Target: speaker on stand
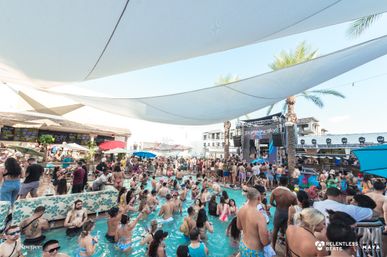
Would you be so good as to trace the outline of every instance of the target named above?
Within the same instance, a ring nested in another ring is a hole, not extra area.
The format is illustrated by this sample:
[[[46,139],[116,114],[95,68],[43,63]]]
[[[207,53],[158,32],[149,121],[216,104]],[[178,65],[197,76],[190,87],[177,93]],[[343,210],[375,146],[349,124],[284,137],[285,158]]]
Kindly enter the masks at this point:
[[[283,145],[283,138],[282,133],[273,133],[272,136],[273,145],[277,147],[282,147]]]

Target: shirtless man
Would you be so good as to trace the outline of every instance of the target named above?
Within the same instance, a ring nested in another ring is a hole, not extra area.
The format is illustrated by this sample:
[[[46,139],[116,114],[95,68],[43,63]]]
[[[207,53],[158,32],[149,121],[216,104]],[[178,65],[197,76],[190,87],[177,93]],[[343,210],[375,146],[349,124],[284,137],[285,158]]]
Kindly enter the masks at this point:
[[[156,176],[152,176],[151,185],[153,190],[156,190],[157,184]]]
[[[122,215],[121,218],[121,224],[120,228],[117,229],[115,236],[115,242],[117,242],[117,248],[123,252],[129,252],[132,248],[132,232],[138,222],[141,218],[142,217],[142,213],[140,213],[135,220],[131,222],[128,225],[128,223],[130,219],[127,215]]]
[[[387,196],[384,196],[385,189],[386,187],[385,183],[384,183],[380,181],[376,181],[373,185],[375,191],[365,194],[375,201],[376,205],[377,206],[373,209],[378,215],[380,219],[381,219],[385,226],[384,228],[384,232],[387,232],[387,224],[386,226],[387,218]]]
[[[167,187],[167,183],[165,182],[163,182],[162,186],[159,191],[158,194],[162,197],[166,197],[167,194],[170,194],[170,191]]]
[[[206,188],[202,189],[202,190],[200,198],[201,202],[205,205],[209,200],[210,196],[207,189]]]
[[[185,201],[187,196],[187,190],[185,185],[182,185],[182,189],[180,195],[180,199],[181,201]]]
[[[41,206],[38,206],[34,211],[33,215],[30,217],[24,220],[20,223],[21,231],[25,236],[24,245],[39,245],[45,240],[45,236],[43,235],[42,234],[42,230],[46,230],[49,229],[49,224],[47,220],[41,217],[44,215],[45,207]]]
[[[175,213],[179,212],[181,215],[182,211],[182,202],[179,198],[179,194],[178,192],[174,192],[173,195],[174,209],[174,213]]]
[[[20,238],[20,232],[21,232],[19,227],[14,225],[15,226],[9,226],[9,227],[5,229],[4,234],[5,241],[1,244],[0,245],[0,257],[18,257],[22,255],[22,246]]]
[[[269,238],[269,234],[264,216],[257,210],[257,204],[261,201],[260,194],[255,188],[248,188],[246,194],[248,201],[239,211],[237,214],[237,228],[243,231],[243,236],[241,240],[239,250],[241,257],[253,256],[251,257],[263,257],[263,248],[270,243]]]
[[[286,187],[288,183],[288,178],[285,176],[280,176],[280,185],[272,191],[270,198],[270,202],[271,206],[277,207],[274,216],[274,222],[273,237],[272,246],[275,251],[275,247],[277,239],[278,232],[280,229],[282,234],[285,234],[286,228],[287,228],[288,214],[289,207],[292,205],[297,205],[297,198],[295,194]]]
[[[179,168],[176,173],[176,179],[178,180],[182,180],[183,176],[183,174]]]
[[[108,226],[108,230],[105,236],[108,241],[112,243],[116,242],[115,241],[115,235],[119,224],[121,219],[121,212],[120,212],[118,207],[113,207],[108,211],[109,217],[107,222]]]
[[[215,194],[218,195],[221,193],[221,188],[219,184],[218,184],[216,180],[212,185],[212,188]]]
[[[63,253],[59,253],[58,251],[60,248],[58,240],[49,240],[43,244],[43,253],[42,257],[69,257],[68,255]]]
[[[180,230],[188,239],[189,237],[190,231],[195,228],[196,228],[196,220],[194,219],[195,213],[195,211],[193,207],[192,206],[187,209],[188,215],[189,216],[184,217],[183,223],[180,228]]]
[[[74,236],[78,234],[82,231],[82,227],[85,222],[86,222],[87,218],[87,211],[83,206],[83,202],[79,199],[74,202],[74,206],[73,209],[68,212],[63,226],[67,228],[66,233],[69,236]]]
[[[166,200],[167,200],[165,204],[161,207],[159,214],[163,219],[163,223],[167,223],[168,222],[173,221],[173,217],[172,216],[174,211],[174,207],[175,205],[173,201],[171,201],[172,196],[169,194],[166,195]]]
[[[149,207],[152,211],[156,208],[159,203],[159,201],[158,201],[156,196],[156,192],[157,191],[153,190],[152,189],[151,194],[148,194],[147,199],[147,203]]]

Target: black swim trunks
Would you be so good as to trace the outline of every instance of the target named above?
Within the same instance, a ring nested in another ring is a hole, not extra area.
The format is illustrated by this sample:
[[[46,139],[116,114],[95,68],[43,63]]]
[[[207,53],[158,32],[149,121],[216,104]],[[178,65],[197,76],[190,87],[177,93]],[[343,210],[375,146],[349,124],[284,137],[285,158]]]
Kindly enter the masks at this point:
[[[24,241],[24,245],[41,245],[41,244],[45,239],[46,237],[44,235],[40,235],[42,236],[36,238],[30,239],[25,239]]]
[[[288,209],[286,209],[276,208],[274,216],[274,228],[279,228],[283,233],[285,232],[287,228],[288,214]]]
[[[105,234],[105,238],[111,243],[115,243],[115,237],[113,236],[111,236],[107,234]]]
[[[82,227],[76,227],[72,228],[68,228],[66,231],[66,235],[70,237],[72,237],[76,236],[80,234],[82,230]]]

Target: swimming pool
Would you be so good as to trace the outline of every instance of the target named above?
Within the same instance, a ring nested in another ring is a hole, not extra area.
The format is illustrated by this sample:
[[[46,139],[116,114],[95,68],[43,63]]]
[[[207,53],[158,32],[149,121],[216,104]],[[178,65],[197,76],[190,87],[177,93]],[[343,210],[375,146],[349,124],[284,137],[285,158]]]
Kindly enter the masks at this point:
[[[129,254],[121,253],[115,249],[114,245],[108,242],[104,236],[107,230],[106,218],[97,219],[95,228],[92,234],[99,236],[99,242],[93,257],[122,256],[142,257],[147,255],[145,247],[140,245],[141,238],[145,233],[145,229],[150,223],[151,219],[158,219],[157,215],[160,207],[156,211],[152,213],[144,220],[139,221],[133,233],[133,251]],[[207,246],[210,252],[209,256],[214,257],[227,257],[237,251],[230,246],[229,241],[225,234],[229,222],[225,223],[219,221],[216,217],[208,216],[210,222],[212,222],[214,227],[214,234],[208,233],[208,239]],[[166,245],[167,256],[172,257],[176,255],[176,250],[179,245],[189,243],[183,236],[179,229],[183,219],[187,214],[186,209],[193,204],[193,202],[189,193],[187,199],[183,204],[183,213],[174,215],[174,222],[163,225],[162,229],[168,232],[169,234],[165,241]],[[68,254],[70,256],[74,256],[78,248],[77,237],[71,238],[67,237],[65,233],[65,228],[51,230],[45,234],[47,239],[55,239],[59,240],[61,248],[61,252]],[[241,190],[226,189],[230,198],[236,201],[238,208],[242,206],[245,201],[245,197],[241,194]],[[41,257],[41,250],[24,249],[22,252],[28,256],[37,257]],[[138,213],[129,213],[132,218],[136,217]],[[272,220],[270,220],[269,229],[272,229]],[[162,198],[161,203],[166,202]]]

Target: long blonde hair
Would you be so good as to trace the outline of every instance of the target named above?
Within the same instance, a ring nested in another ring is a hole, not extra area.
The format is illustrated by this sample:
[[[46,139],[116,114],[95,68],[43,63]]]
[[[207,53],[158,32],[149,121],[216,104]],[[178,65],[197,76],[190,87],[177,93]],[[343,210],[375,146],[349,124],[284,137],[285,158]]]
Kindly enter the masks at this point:
[[[319,210],[312,208],[305,208],[300,212],[296,213],[294,218],[296,223],[301,224],[299,225],[310,229],[313,233],[315,230],[316,226],[325,220],[325,216]]]

